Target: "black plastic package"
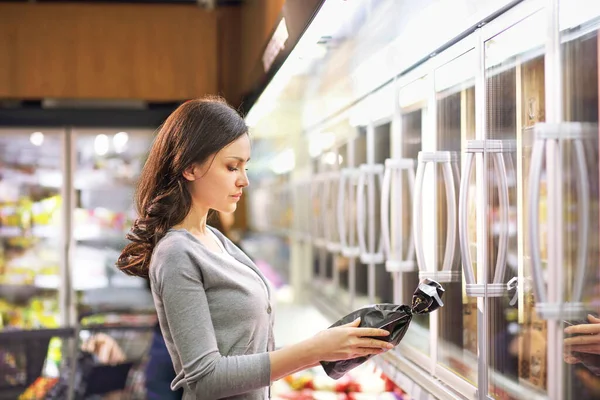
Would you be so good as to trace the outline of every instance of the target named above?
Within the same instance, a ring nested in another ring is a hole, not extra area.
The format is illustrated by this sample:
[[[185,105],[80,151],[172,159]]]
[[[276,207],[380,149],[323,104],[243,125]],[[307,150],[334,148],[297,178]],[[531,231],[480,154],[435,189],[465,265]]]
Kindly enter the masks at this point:
[[[360,317],[360,327],[366,327],[384,329],[389,331],[390,335],[383,337],[376,337],[376,339],[383,340],[391,343],[395,346],[401,341],[408,329],[413,314],[427,314],[443,306],[442,298],[444,291],[443,287],[437,282],[430,279],[424,279],[419,284],[413,295],[412,305],[377,304],[361,308],[345,316],[329,327],[331,328],[350,323]],[[334,361],[322,361],[321,364],[328,376],[337,380],[349,371],[363,363],[374,355],[369,355],[346,360]]]

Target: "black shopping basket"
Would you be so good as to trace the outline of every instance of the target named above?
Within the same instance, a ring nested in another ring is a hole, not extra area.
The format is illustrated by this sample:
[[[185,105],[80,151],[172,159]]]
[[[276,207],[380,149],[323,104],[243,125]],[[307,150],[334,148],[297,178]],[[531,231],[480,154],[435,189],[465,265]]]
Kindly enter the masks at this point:
[[[80,325],[74,328],[0,331],[0,400],[95,400],[99,399],[116,400],[140,400],[146,398],[144,374],[145,364],[155,328],[154,324],[119,323],[110,324]],[[50,342],[55,337],[72,340],[63,342],[63,355],[57,376],[49,379],[43,373]],[[37,385],[41,380],[44,390],[37,390]],[[47,382],[48,389],[44,386]]]
[[[48,352],[49,345],[52,338],[73,339],[75,335],[75,328],[60,328],[54,329],[12,330],[0,331],[0,400],[16,399],[37,379],[41,376]]]
[[[145,380],[145,367],[149,350],[151,345],[156,322],[156,314],[152,312],[125,310],[104,309],[81,311],[77,335],[79,342],[79,352],[76,369],[73,400],[87,400],[100,398],[126,400],[146,399]],[[94,323],[100,315],[105,318],[100,318],[101,323]],[[100,346],[89,344],[101,342]],[[102,348],[107,342],[111,343]]]
[[[118,357],[108,363],[97,354],[103,352],[100,349],[94,356],[93,366],[86,371],[85,381],[80,384],[85,388],[82,395],[75,396],[75,400],[82,398],[87,400],[92,396],[110,393],[114,393],[113,398],[121,400],[140,400],[146,398],[144,371],[148,352],[152,342],[154,326],[125,324],[81,326],[79,335],[82,351],[78,360],[78,364],[82,364],[82,355],[90,355],[90,350],[85,344],[101,336],[101,341],[110,340],[113,346],[118,347]],[[82,393],[81,389],[76,387],[75,392]]]

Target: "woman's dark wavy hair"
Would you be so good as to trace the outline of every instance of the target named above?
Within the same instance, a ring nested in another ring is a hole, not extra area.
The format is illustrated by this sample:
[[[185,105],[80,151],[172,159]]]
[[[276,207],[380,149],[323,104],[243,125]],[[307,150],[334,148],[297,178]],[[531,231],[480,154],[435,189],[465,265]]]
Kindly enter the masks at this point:
[[[190,211],[192,200],[182,173],[194,163],[203,163],[223,148],[248,132],[248,128],[240,114],[220,97],[205,97],[182,104],[168,117],[160,129],[154,141],[139,179],[135,196],[135,205],[139,218],[135,220],[130,231],[126,236],[130,243],[125,246],[116,264],[120,270],[130,275],[147,277],[152,253],[155,246],[171,227],[183,221]]]

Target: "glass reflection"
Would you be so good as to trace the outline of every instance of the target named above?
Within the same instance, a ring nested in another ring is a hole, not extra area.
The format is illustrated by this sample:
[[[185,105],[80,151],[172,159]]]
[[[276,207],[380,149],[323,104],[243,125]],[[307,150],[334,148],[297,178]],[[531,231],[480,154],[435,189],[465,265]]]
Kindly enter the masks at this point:
[[[489,278],[488,282],[508,283],[513,277],[519,277],[524,287],[518,287],[518,294],[506,290],[503,296],[489,298],[487,302],[489,334],[489,362],[489,395],[496,399],[529,398],[535,393],[545,393],[547,389],[547,333],[546,322],[539,317],[535,310],[535,300],[531,287],[531,256],[528,245],[527,206],[530,200],[527,192],[531,155],[534,140],[531,127],[545,120],[544,62],[545,24],[545,13],[538,12],[486,42],[485,47],[486,71],[486,137],[492,142],[501,145],[502,149],[497,156],[489,156],[485,171],[488,184],[486,188],[488,215],[486,238],[487,244],[486,272]],[[547,258],[547,248],[545,244],[547,217],[545,211],[547,199],[545,178],[540,183],[539,230],[542,241],[542,260]],[[508,200],[508,204],[503,204],[502,196]]]
[[[561,41],[563,92],[563,117],[566,122],[580,126],[585,136],[580,140],[564,140],[563,145],[563,255],[565,284],[563,289],[565,298],[570,298],[580,278],[577,272],[582,259],[586,270],[582,284],[582,300],[588,317],[565,322],[564,357],[564,386],[563,399],[600,399],[600,318],[600,270],[597,263],[600,258],[600,229],[599,200],[598,117],[599,109],[598,90],[599,70],[598,31],[600,27],[600,18],[589,19],[594,14],[590,8],[582,6],[581,1],[561,1],[562,22]],[[585,15],[580,11],[589,10]]]

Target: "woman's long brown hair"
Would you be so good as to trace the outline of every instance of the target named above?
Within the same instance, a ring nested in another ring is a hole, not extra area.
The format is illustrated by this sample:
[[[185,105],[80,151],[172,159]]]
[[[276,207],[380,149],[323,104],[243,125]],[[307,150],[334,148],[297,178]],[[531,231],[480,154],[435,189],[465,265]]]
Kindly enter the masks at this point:
[[[147,277],[152,253],[159,240],[163,238],[169,229],[182,221],[188,214],[192,205],[191,196],[187,188],[183,172],[194,163],[203,163],[223,148],[248,132],[248,128],[239,113],[219,97],[208,97],[200,99],[188,101],[177,108],[166,120],[160,129],[154,141],[138,182],[135,198],[135,205],[138,216],[126,238],[132,242],[125,246],[116,264],[120,270],[130,275]]]

